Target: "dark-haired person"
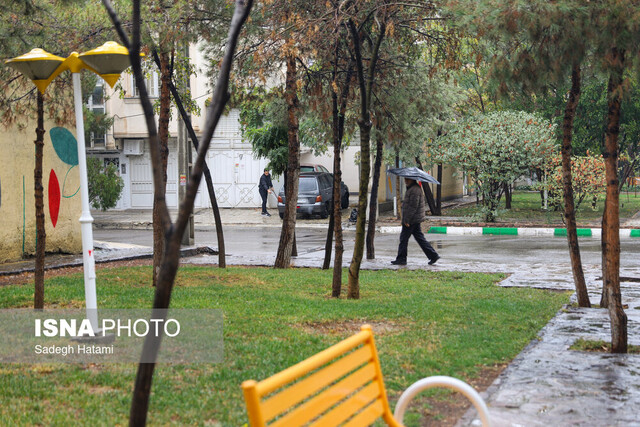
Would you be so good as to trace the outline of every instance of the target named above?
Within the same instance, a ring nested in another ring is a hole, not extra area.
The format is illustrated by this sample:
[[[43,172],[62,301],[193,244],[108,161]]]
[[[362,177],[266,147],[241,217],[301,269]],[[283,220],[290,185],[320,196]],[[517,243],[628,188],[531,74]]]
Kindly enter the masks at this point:
[[[266,167],[263,174],[260,178],[258,187],[260,195],[262,199],[262,216],[272,216],[268,213],[266,203],[267,205],[267,197],[269,192],[273,192],[273,187],[269,172],[269,171]]]
[[[421,229],[421,223],[426,219],[425,214],[426,206],[423,191],[416,181],[405,177],[406,191],[402,206],[402,227],[397,257],[391,264],[396,265],[407,265],[407,252],[409,236],[413,235],[415,239],[429,260],[428,265],[434,265],[440,257],[426,239]]]

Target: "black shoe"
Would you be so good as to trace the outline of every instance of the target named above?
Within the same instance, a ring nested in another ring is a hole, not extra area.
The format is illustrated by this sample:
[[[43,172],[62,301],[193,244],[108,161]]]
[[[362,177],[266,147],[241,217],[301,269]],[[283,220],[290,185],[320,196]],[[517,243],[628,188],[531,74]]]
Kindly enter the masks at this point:
[[[390,262],[392,263],[390,264],[395,265],[403,265],[401,266],[407,265],[406,259],[405,261],[399,260],[395,260]]]
[[[272,215],[270,214],[268,212],[263,215],[270,217]]]
[[[439,254],[438,256],[437,254],[436,257],[432,259],[428,262],[428,265],[432,265],[436,263],[440,258]]]

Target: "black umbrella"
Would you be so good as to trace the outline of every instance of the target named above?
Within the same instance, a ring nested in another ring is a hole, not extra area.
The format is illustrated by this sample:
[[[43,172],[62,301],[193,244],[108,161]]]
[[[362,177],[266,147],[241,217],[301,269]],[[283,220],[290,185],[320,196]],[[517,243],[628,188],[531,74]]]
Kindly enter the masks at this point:
[[[440,184],[436,179],[426,172],[416,167],[405,167],[403,168],[396,168],[387,170],[387,174],[388,173],[402,177],[424,182],[436,184]]]

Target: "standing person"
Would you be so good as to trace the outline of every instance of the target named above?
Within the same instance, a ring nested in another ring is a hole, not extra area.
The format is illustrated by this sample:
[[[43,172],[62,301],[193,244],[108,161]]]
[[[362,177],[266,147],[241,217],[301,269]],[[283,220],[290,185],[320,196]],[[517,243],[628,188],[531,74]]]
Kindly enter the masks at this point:
[[[261,177],[259,183],[259,192],[262,199],[262,216],[272,216],[268,212],[266,207],[267,201],[267,197],[269,192],[273,192],[273,187],[268,168],[264,168],[264,173]]]
[[[426,239],[421,229],[421,224],[425,219],[425,200],[422,188],[413,179],[405,178],[406,192],[402,205],[402,228],[397,257],[391,264],[396,265],[407,265],[407,250],[409,237],[413,235],[415,239],[429,259],[428,265],[434,265],[440,257]]]

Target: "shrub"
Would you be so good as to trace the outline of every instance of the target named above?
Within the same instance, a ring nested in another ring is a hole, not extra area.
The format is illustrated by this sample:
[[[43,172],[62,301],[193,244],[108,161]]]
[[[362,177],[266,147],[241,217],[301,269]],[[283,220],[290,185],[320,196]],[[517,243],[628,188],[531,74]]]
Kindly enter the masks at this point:
[[[117,167],[111,164],[104,167],[100,159],[96,158],[87,158],[87,165],[89,200],[93,208],[105,211],[116,206],[118,200],[124,187],[124,181],[118,174]]]

